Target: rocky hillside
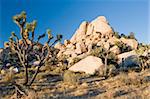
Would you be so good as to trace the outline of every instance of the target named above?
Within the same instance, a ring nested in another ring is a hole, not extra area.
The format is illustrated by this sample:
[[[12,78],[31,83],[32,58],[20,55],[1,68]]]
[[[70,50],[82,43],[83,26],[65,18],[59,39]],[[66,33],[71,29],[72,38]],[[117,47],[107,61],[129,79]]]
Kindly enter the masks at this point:
[[[117,55],[121,53],[121,51],[117,45],[117,43],[121,43],[128,47],[131,47],[131,50],[136,50],[138,48],[138,44],[137,40],[136,40],[132,38],[118,37],[119,35],[114,31],[113,30],[104,16],[100,16],[91,22],[90,23],[85,21],[81,23],[81,24],[74,34],[70,40],[66,40],[65,39],[64,44],[59,44],[61,43],[56,44],[55,47],[56,48],[60,49],[60,51],[58,55],[58,57],[62,55],[69,55],[71,57],[75,57],[84,54],[90,53],[92,50],[94,46],[102,46],[106,49],[109,49]]]
[[[7,99],[9,98],[14,99],[19,96],[19,98],[24,99],[52,99],[50,98],[59,99],[77,99],[75,98],[84,99],[115,99],[113,98],[120,99],[120,98],[127,99],[149,99],[150,95],[150,45],[143,44],[138,42],[134,36],[134,33],[132,33],[128,36],[121,34],[121,35],[114,31],[107,20],[104,16],[99,16],[94,20],[90,22],[83,21],[70,40],[64,40],[64,44],[59,42],[54,45],[49,46],[48,43],[53,38],[49,30],[48,35],[49,39],[45,45],[43,45],[38,42],[37,45],[33,41],[29,39],[29,32],[33,32],[35,28],[35,22],[28,24],[30,28],[25,27],[25,31],[21,31],[26,34],[26,44],[23,43],[24,39],[18,41],[18,46],[16,47],[14,41],[13,43],[15,47],[10,46],[12,42],[5,43],[5,48],[1,49],[0,50],[0,99]],[[28,77],[29,81],[33,76],[37,71],[37,76],[34,81],[32,85],[28,86],[24,86],[25,76],[29,76]],[[22,54],[19,56],[24,58],[18,58],[15,52],[12,52],[16,49],[20,49],[24,50],[17,52]],[[26,51],[30,51],[29,52],[27,57],[23,57]],[[24,69],[27,64],[28,74],[26,74]],[[28,59],[28,60],[20,62],[19,59]],[[62,38],[59,34],[56,41]],[[38,36],[42,39],[46,34]],[[26,18],[25,13],[23,13],[23,18]],[[22,18],[22,16],[17,16],[18,18]],[[13,36],[17,37],[16,36],[13,32]],[[42,58],[45,55],[46,59]],[[43,64],[41,60],[44,60]]]
[[[105,50],[105,51],[100,52],[103,53],[107,51],[115,56],[116,60],[116,63],[120,66],[124,65],[124,67],[126,67],[130,65],[139,65],[139,62],[138,57],[144,53],[139,52],[141,49],[140,45],[134,36],[135,35],[131,32],[129,36],[125,36],[124,34],[119,35],[117,32],[115,32],[109,24],[109,23],[104,16],[100,16],[91,22],[87,22],[85,21],[81,23],[81,24],[74,34],[70,40],[65,40],[63,45],[60,42],[55,45],[54,47],[60,50],[58,54],[57,55],[58,58],[64,56],[66,56],[69,63],[68,65],[70,66],[74,64],[77,59],[80,60],[90,55],[98,56],[100,54],[95,52],[99,50],[97,50],[95,49],[101,48]],[[79,62],[77,67],[75,64],[75,71],[80,71],[80,69],[81,67],[84,63],[81,62],[79,65]],[[143,49],[146,55],[145,56],[150,52],[149,48],[145,49]],[[91,60],[87,60],[88,61],[87,64],[85,64],[85,66],[86,68],[89,66],[86,66],[88,63],[91,64],[93,64],[89,62],[94,58],[89,59]],[[98,67],[94,69],[94,71],[98,69],[99,66],[104,64],[104,60],[102,63],[98,65]],[[81,71],[87,72],[88,71],[82,70]],[[98,55],[93,55],[96,53]],[[103,57],[98,57],[101,58],[105,58]],[[91,66],[90,70],[92,68]],[[77,69],[78,67],[79,69],[79,70]]]

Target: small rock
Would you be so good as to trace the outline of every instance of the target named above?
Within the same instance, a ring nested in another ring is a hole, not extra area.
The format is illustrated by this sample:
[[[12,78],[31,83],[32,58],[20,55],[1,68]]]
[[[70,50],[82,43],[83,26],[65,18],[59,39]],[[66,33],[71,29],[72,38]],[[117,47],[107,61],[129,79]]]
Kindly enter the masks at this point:
[[[88,83],[84,82],[85,83],[82,83],[79,87],[83,88],[87,88],[88,87]]]
[[[74,92],[74,96],[82,96],[87,94],[89,92],[85,89],[81,89],[79,90],[79,89]]]

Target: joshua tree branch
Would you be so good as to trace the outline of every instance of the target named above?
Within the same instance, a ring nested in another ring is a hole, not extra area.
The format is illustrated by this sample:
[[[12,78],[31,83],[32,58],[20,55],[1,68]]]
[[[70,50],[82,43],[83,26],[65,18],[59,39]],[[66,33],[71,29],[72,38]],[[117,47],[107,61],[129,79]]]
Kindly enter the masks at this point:
[[[50,53],[50,49],[47,43],[46,46],[48,51],[46,57],[41,60],[40,61],[39,65],[36,71],[31,79],[29,83],[29,86],[31,86],[35,79],[41,67],[42,66],[43,66],[46,61],[49,57]]]

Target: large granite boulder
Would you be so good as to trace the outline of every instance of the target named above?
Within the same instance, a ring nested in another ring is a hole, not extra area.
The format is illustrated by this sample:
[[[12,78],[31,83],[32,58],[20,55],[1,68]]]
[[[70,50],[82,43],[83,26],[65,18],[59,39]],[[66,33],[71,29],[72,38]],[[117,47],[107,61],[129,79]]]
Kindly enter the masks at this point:
[[[81,23],[81,24],[75,33],[72,37],[70,41],[73,43],[75,43],[88,39],[86,38],[90,38],[87,40],[91,40],[94,44],[95,41],[95,43],[98,42],[102,35],[103,35],[103,37],[107,35],[108,36],[114,33],[113,32],[113,31],[111,27],[108,22],[104,16],[100,16],[96,18],[96,19],[89,23],[85,21]]]
[[[133,50],[134,51],[127,52],[120,54],[116,57],[118,57],[118,64],[121,66],[128,67],[132,65],[138,65],[139,64],[138,61],[138,57],[137,53]]]
[[[107,35],[113,33],[113,31],[108,22],[104,16],[100,16],[98,17],[90,23],[92,24],[94,28],[94,32],[98,32],[104,35]]]
[[[100,58],[92,56],[87,56],[87,57],[81,60],[77,63],[70,67],[69,70],[76,72],[85,72],[87,74],[91,74],[92,75],[98,70],[104,68],[104,66],[102,60]]]
[[[111,49],[110,47],[110,51],[116,54],[116,55],[120,54],[121,51],[120,51],[119,47],[115,45],[115,47],[114,45]]]

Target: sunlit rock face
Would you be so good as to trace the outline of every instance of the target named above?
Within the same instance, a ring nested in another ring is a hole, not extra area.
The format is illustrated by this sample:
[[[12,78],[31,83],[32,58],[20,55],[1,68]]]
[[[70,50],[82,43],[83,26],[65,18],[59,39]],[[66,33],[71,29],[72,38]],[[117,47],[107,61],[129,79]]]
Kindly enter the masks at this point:
[[[108,22],[104,16],[100,16],[96,18],[96,19],[89,23],[85,21],[81,23],[81,24],[78,29],[77,29],[75,33],[72,37],[70,41],[73,43],[80,42],[78,41],[83,41],[85,39],[90,37],[87,36],[92,36],[89,38],[94,39],[92,38],[97,39],[101,37],[99,36],[102,36],[109,35],[113,33],[113,31],[111,27]]]
[[[113,32],[112,28],[111,27],[108,22],[104,16],[100,16],[98,17],[92,21],[90,22],[83,21],[70,40],[66,40],[64,41],[64,45],[65,45],[67,49],[74,50],[75,52],[75,54],[82,54],[88,52],[90,52],[92,50],[92,46],[95,44],[96,46],[96,44],[101,45],[109,45],[106,43],[111,43],[109,42],[105,42],[109,39],[112,38]],[[71,54],[70,56],[72,56]]]
[[[125,67],[132,65],[138,65],[138,56],[136,52],[135,51],[132,51],[128,52],[122,53],[117,56],[118,58],[118,63],[121,67],[123,65]]]
[[[78,29],[77,29],[75,33],[72,37],[70,41],[73,43],[81,41],[83,39],[85,39],[87,28],[88,22],[84,21],[85,22],[82,22]]]
[[[69,68],[69,70],[76,72],[85,72],[85,73],[93,75],[96,71],[97,69],[98,71],[101,67],[101,70],[104,66],[102,60],[100,58],[92,56],[89,56],[85,58],[80,61]]]
[[[113,31],[108,22],[104,16],[99,16],[99,17],[92,21],[91,24],[93,25],[94,29],[93,33],[94,32],[99,32],[103,35],[108,35],[112,33],[113,33]]]
[[[138,42],[134,39],[130,39],[116,36],[112,28],[106,18],[107,17],[101,16],[100,16],[91,21],[92,22],[83,21],[79,26],[73,35],[70,40],[64,40],[64,44],[56,44],[56,46],[55,47],[60,50],[57,56],[60,57],[63,55],[69,56],[68,57],[68,61],[70,62],[73,58],[77,58],[80,56],[84,56],[83,58],[87,57],[94,49],[94,47],[102,47],[106,49],[107,50],[109,50],[115,54],[116,56],[119,55],[118,58],[120,59],[119,62],[123,59],[121,58],[127,58],[125,57],[129,55],[127,54],[134,54],[132,53],[127,53],[122,54],[121,51],[121,47],[117,44],[123,44],[127,47],[131,47],[131,50],[133,50],[137,49],[138,45]],[[126,64],[130,63],[130,62],[126,60]]]

